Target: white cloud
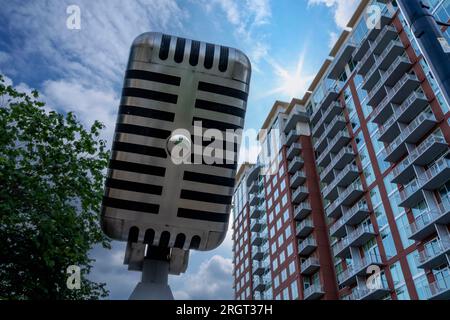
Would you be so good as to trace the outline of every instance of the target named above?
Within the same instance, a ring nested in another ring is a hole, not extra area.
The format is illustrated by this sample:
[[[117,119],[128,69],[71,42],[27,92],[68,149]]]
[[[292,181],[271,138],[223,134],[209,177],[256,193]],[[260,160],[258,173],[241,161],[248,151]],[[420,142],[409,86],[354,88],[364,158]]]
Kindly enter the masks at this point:
[[[195,273],[186,274],[182,279],[184,289],[174,291],[175,299],[211,300],[226,299],[230,300],[233,299],[233,291],[231,282],[233,267],[232,260],[223,257],[219,255],[214,255],[208,260],[203,262]]]
[[[267,55],[270,48],[268,43],[265,41],[266,33],[259,30],[261,26],[269,24],[272,16],[271,8],[269,0],[203,0],[199,2],[208,13],[212,13],[215,7],[219,8],[221,12],[225,15],[227,22],[233,26],[233,32],[235,37],[242,45],[246,50],[252,63],[254,71],[262,72],[258,65],[261,60]]]
[[[43,85],[43,93],[49,106],[53,107],[57,106],[59,110],[66,112],[72,111],[86,127],[92,126],[94,119],[102,122],[106,127],[102,133],[102,138],[109,142],[111,142],[115,125],[117,110],[120,100],[116,93],[111,90],[92,87],[87,87],[77,83],[61,80],[57,81],[46,81]]]
[[[348,22],[355,11],[361,0],[308,0],[308,5],[321,5],[319,4],[325,5],[330,8],[334,11],[334,17],[336,25],[341,28],[344,29],[348,23]]]
[[[134,38],[141,33],[151,30],[165,30],[175,32],[183,27],[182,21],[189,15],[179,7],[175,0],[153,0],[121,1],[117,0],[103,1],[95,1],[81,0],[76,2],[81,11],[81,30],[67,30],[66,25],[66,7],[73,2],[50,0],[44,5],[40,2],[28,2],[12,1],[6,6],[2,7],[3,15],[8,18],[9,23],[5,26],[11,34],[16,34],[20,40],[10,47],[10,54],[14,55],[15,69],[27,70],[30,65],[30,57],[38,57],[48,64],[48,68],[57,78],[76,79],[82,85],[101,87],[109,87],[120,84],[122,80],[130,46]],[[26,23],[16,23],[19,21],[26,21]]]
[[[338,33],[334,32],[331,32],[329,33],[330,37],[328,46],[331,50],[333,48],[337,41],[339,37]]]

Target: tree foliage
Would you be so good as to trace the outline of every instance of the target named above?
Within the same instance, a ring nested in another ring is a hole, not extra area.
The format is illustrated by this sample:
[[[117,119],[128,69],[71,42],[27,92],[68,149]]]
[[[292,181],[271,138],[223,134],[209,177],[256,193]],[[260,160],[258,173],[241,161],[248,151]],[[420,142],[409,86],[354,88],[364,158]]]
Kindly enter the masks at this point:
[[[96,121],[87,131],[71,112],[64,115],[54,111],[46,110],[44,103],[39,101],[38,91],[34,91],[30,94],[20,92],[6,83],[0,74],[0,299],[94,299],[107,296],[105,285],[87,280],[93,262],[88,253],[95,244],[100,243],[105,247],[109,247],[109,241],[102,232],[99,226],[99,216],[105,170],[109,156],[105,143],[99,136],[104,125]],[[66,284],[68,276],[67,269],[71,264],[81,267],[81,290],[69,290]]]

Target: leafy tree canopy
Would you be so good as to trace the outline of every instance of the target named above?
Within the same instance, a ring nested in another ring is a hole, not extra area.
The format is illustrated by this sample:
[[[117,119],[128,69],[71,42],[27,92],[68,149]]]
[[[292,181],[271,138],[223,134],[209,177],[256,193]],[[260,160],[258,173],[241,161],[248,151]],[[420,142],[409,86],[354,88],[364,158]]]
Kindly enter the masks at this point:
[[[99,225],[99,216],[105,170],[109,157],[105,142],[99,137],[104,125],[96,121],[87,131],[72,113],[63,114],[46,110],[44,102],[39,101],[38,91],[34,91],[30,94],[20,92],[6,83],[0,74],[0,299],[95,299],[108,296],[105,284],[92,282],[86,277],[91,270],[93,261],[88,254],[92,247],[98,243],[109,249],[109,239],[103,234]],[[81,289],[71,291],[66,285],[68,277],[67,268],[72,265],[80,266],[81,272]]]

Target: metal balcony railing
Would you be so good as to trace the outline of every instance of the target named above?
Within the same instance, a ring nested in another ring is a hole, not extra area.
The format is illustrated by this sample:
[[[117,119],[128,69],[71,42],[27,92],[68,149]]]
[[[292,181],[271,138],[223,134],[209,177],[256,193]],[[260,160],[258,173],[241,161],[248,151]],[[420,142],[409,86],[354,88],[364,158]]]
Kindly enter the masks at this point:
[[[337,154],[333,156],[333,160],[327,166],[320,174],[321,181],[322,180],[324,180],[324,177],[328,175],[335,167],[338,162],[342,159],[345,154],[350,154],[354,156],[356,156],[355,155],[352,148],[350,147],[344,147],[344,148],[340,150]]]
[[[320,166],[326,156],[328,156],[331,151],[336,145],[339,140],[343,138],[348,139],[349,141],[350,137],[347,130],[343,130],[336,134],[336,135],[328,144],[328,145],[325,150],[321,153],[317,160],[317,161]]]
[[[419,251],[418,260],[419,267],[424,268],[432,268],[439,265],[443,262],[446,261],[445,254],[450,251],[450,239],[444,239],[446,240],[440,239],[442,240],[438,240],[431,245],[425,246],[423,250]]]
[[[400,175],[401,175],[411,167],[413,163],[425,153],[428,152],[433,145],[441,145],[444,147],[448,146],[444,137],[433,134],[428,137],[418,146],[411,152],[410,152],[408,156],[393,169],[393,178],[392,182],[396,182]],[[405,178],[409,179],[410,175]]]

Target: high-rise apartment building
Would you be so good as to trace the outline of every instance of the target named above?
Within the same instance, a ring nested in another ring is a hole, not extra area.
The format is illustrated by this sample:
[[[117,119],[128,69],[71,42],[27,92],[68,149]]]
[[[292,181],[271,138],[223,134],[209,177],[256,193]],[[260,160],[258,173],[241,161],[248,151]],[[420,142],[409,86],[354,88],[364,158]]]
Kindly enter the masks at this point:
[[[449,153],[450,133],[449,123],[450,109],[402,14],[393,1],[366,1],[361,3],[330,54],[331,59],[326,60],[303,98],[290,103],[276,102],[264,124],[259,139],[263,148],[256,165],[244,165],[240,168],[234,196],[234,258],[235,296],[239,299],[450,299],[450,157]],[[432,11],[441,21],[448,21],[450,16],[450,0],[431,1]],[[382,11],[379,26],[368,29],[367,7],[376,4]]]

